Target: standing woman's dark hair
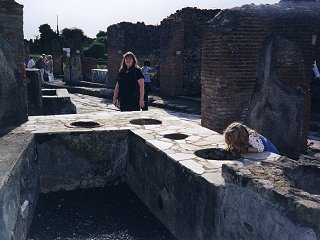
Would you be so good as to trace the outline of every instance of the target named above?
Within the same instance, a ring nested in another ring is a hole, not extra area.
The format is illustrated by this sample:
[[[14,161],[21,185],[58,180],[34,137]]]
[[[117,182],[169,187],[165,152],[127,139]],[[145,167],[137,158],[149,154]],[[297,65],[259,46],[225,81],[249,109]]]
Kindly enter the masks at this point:
[[[137,63],[137,59],[132,52],[128,52],[123,55],[118,75],[116,81],[115,90],[114,88],[113,104],[118,107],[122,111],[137,111],[141,110],[144,106],[144,76],[142,72]]]
[[[119,72],[126,71],[128,70],[128,68],[125,62],[125,60],[127,57],[131,57],[133,60],[132,66],[136,66],[134,67],[139,68],[138,62],[136,57],[132,52],[128,52],[123,55],[123,59],[122,59],[120,67]]]

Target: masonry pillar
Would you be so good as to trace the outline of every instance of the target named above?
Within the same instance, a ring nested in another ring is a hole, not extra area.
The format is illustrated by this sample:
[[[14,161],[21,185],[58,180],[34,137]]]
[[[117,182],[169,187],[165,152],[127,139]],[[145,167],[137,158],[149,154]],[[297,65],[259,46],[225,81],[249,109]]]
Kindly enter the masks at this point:
[[[0,128],[10,126],[18,125],[26,121],[27,121],[27,90],[24,66],[23,19],[23,5],[18,4],[13,0],[0,0]]]

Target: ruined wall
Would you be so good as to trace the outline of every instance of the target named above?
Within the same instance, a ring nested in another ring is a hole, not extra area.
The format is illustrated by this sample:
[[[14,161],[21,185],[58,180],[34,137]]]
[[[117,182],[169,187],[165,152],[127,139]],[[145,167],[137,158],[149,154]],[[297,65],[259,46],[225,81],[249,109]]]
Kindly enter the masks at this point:
[[[9,125],[17,125],[27,121],[27,107],[26,84],[26,80],[24,76],[24,54],[23,31],[23,6],[12,0],[0,0],[0,128]]]
[[[97,67],[97,60],[95,58],[89,57],[83,57],[81,62],[82,68],[83,79],[86,81],[92,81],[92,72],[91,74],[92,69],[96,69]]]
[[[108,73],[109,71],[108,86],[113,88],[115,85],[115,80],[117,76],[123,54],[129,51],[133,52],[138,59],[140,67],[145,59],[150,59],[152,66],[159,64],[159,50],[160,46],[159,39],[159,32],[158,27],[149,25],[145,25],[144,23],[139,23],[135,24],[126,22],[122,22],[117,24],[109,26],[107,30],[108,32],[108,37],[107,41],[108,49]]]
[[[195,8],[185,8],[171,15],[161,22],[160,47],[160,63],[161,71],[160,88],[161,92],[174,96],[179,95],[183,95],[200,96],[201,92],[200,79],[202,56],[202,40],[204,27],[204,23],[213,18],[220,10],[202,10]]]
[[[62,48],[61,44],[57,39],[53,39],[51,42],[52,50],[52,55],[51,53],[53,60],[53,72],[56,77],[58,76],[56,75],[62,75],[63,73],[62,68],[62,61],[61,57],[62,53]]]
[[[66,57],[66,52],[63,52],[63,60],[65,64],[65,66],[63,70],[64,74],[64,80],[67,81],[73,81],[78,82],[83,80],[82,65],[82,37],[79,33],[75,35],[73,39],[68,39],[68,40],[65,44],[65,48],[70,48],[70,57]]]
[[[203,62],[201,75],[202,85],[202,126],[221,132],[227,125],[234,121],[244,121],[248,125],[271,139],[283,154],[296,157],[299,152],[303,152],[306,148],[310,109],[310,98],[309,87],[312,76],[312,60],[314,56],[315,45],[312,40],[319,30],[319,15],[314,9],[319,8],[319,3],[302,3],[283,3],[272,5],[262,5],[258,6],[250,5],[224,11],[209,23],[204,39],[203,54]],[[290,9],[290,11],[283,11],[283,9]]]
[[[105,186],[108,183],[117,181],[122,182],[126,179],[125,173],[127,157],[127,131],[123,131],[97,132],[87,132],[53,133],[38,135],[37,138],[38,143],[37,152],[39,161],[40,187],[41,192],[57,191],[61,189],[68,190],[72,190],[78,188],[88,188]]]

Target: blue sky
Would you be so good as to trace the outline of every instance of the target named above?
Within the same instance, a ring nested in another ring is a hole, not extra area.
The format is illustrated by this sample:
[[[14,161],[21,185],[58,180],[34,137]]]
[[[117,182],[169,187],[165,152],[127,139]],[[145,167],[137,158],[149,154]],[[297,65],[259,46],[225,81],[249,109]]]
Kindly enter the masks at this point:
[[[34,38],[39,35],[38,28],[41,24],[48,23],[56,31],[56,24],[57,14],[59,17],[59,29],[76,27],[82,29],[87,37],[95,37],[99,30],[107,31],[107,26],[124,21],[136,23],[138,21],[153,25],[160,24],[160,21],[176,11],[185,7],[196,7],[202,9],[214,9],[218,8],[225,9],[252,3],[257,4],[271,4],[278,3],[279,0],[214,0],[52,0],[48,1],[30,0],[15,0],[24,6],[24,35],[26,39]]]

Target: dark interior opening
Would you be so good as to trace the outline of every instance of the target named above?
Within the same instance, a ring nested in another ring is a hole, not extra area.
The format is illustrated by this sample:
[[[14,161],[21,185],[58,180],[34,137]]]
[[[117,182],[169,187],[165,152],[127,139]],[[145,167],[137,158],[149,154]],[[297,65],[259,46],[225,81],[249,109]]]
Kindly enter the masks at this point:
[[[176,140],[182,140],[188,137],[189,136],[184,134],[178,133],[174,133],[170,134],[165,134],[164,137],[169,139]]]
[[[42,89],[42,95],[45,96],[55,96],[56,94],[56,90],[54,89]]]
[[[96,127],[100,126],[100,124],[96,122],[92,121],[76,121],[78,122],[73,122],[70,124],[71,126],[80,127],[85,127],[89,128]]]
[[[159,120],[153,119],[134,119],[130,121],[131,124],[138,125],[157,125],[163,123]]]
[[[173,240],[175,239],[169,231],[162,224],[147,208],[134,193],[127,184],[121,184],[116,186],[107,186],[102,188],[80,189],[68,192],[64,191],[53,192],[40,195],[36,209],[27,239],[39,240],[42,239],[95,239],[100,240],[104,239],[125,240],[134,239],[147,240],[151,239],[156,240]]]
[[[236,160],[240,158],[240,155],[237,155],[225,150],[221,148],[209,148],[207,149],[197,150],[195,153],[196,156],[206,159],[213,160]]]

